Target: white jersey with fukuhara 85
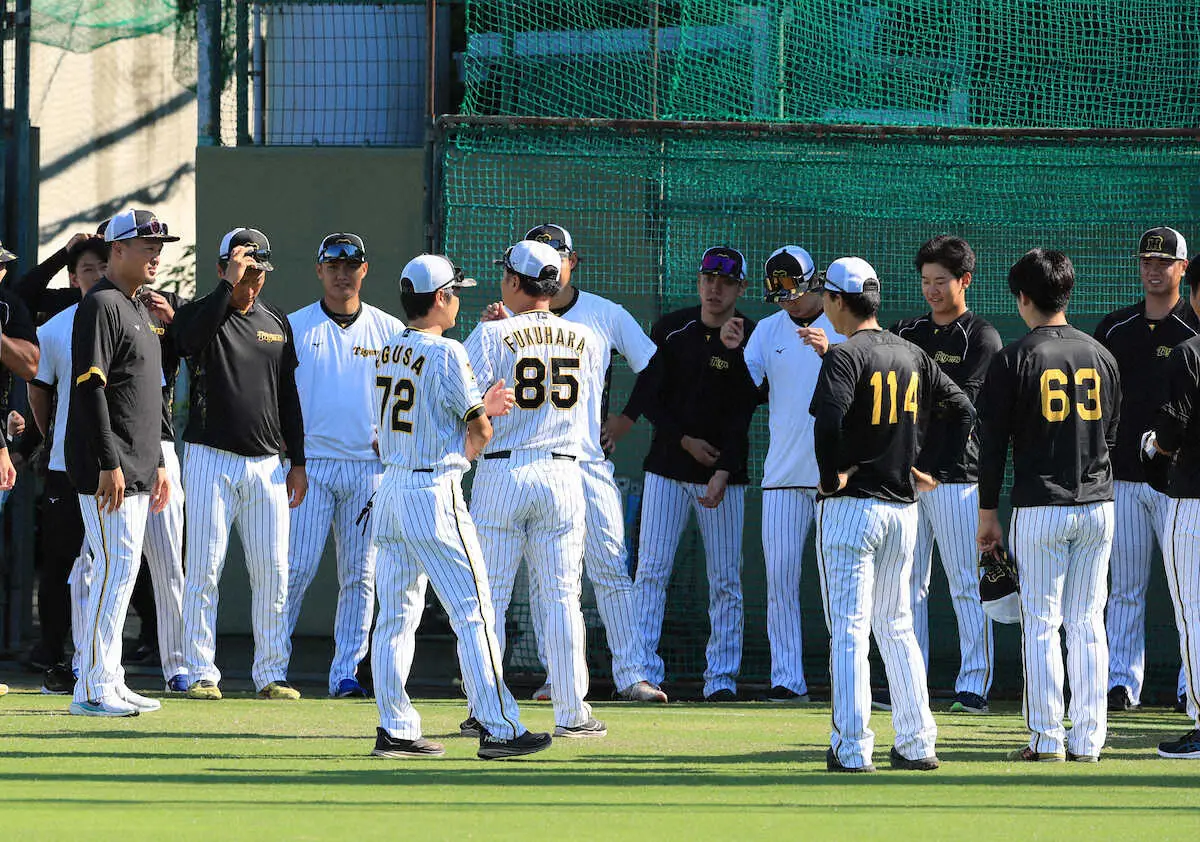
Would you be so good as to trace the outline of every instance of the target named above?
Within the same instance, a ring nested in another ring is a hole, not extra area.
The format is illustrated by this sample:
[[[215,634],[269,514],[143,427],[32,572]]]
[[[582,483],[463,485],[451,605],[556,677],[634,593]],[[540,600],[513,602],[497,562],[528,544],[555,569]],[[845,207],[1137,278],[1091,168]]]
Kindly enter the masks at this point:
[[[590,328],[541,310],[518,314],[502,320],[480,323],[463,343],[482,389],[501,379],[515,392],[516,405],[511,413],[494,420],[494,434],[488,452],[511,450],[539,450],[583,458],[589,437],[590,399],[585,384],[602,382],[607,349]],[[572,411],[578,404],[585,410]]]

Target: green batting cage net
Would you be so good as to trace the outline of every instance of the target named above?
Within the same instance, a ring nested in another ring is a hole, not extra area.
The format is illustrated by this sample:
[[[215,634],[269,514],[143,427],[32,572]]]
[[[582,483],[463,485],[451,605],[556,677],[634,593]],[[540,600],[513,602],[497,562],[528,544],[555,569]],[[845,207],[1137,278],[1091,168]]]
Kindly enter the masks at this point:
[[[773,249],[790,242],[809,248],[820,267],[848,253],[868,258],[883,280],[885,321],[925,310],[912,260],[920,243],[941,232],[963,235],[980,257],[969,301],[1010,339],[1021,331],[1005,281],[1007,267],[1030,246],[1058,247],[1073,257],[1078,277],[1071,318],[1088,330],[1101,315],[1141,296],[1134,251],[1141,231],[1162,223],[1188,230],[1200,197],[1200,92],[1200,4],[1159,5],[1135,0],[1070,3],[1006,0],[912,2],[815,0],[643,2],[468,0],[458,65],[464,85],[461,114],[441,119],[435,235],[448,254],[484,279],[502,248],[539,222],[554,221],[570,229],[583,260],[575,282],[625,305],[646,328],[663,313],[696,303],[696,267],[705,247],[726,244],[740,248],[755,271],[742,310],[756,318],[773,311],[761,302],[759,268]],[[678,554],[661,649],[670,677],[698,677],[703,673],[708,591],[699,537],[689,530]],[[747,495],[743,680],[766,682],[770,676],[758,494]],[[935,560],[931,683],[951,688],[959,660],[954,619]],[[1150,674],[1173,696],[1177,643],[1163,584],[1156,580],[1150,598],[1165,610],[1150,613]],[[827,675],[823,622],[810,540],[800,597],[805,616],[806,668],[817,683]],[[998,630],[997,691],[1020,688],[1019,639],[1008,627]],[[634,528],[646,433],[617,455],[617,469],[631,488],[627,522]],[[767,412],[760,410],[752,432],[752,483],[761,478]],[[530,637],[514,631],[513,668],[537,669]],[[611,406],[621,408],[634,378],[618,368]],[[608,668],[599,630],[588,653],[597,674]],[[476,292],[466,311],[485,300]]]
[[[195,6],[195,0],[75,0],[32,0],[31,36],[36,42],[76,52],[88,52],[117,40],[162,32],[175,26],[179,13]]]

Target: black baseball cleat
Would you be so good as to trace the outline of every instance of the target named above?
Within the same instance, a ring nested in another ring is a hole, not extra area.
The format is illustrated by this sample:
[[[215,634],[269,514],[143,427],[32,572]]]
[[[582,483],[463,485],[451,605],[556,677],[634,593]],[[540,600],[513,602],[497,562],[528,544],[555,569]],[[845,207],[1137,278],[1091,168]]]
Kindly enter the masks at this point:
[[[480,738],[484,732],[484,730],[478,720],[474,716],[470,716],[459,724],[460,736]]]
[[[389,758],[426,757],[439,757],[445,754],[444,746],[422,738],[412,740],[392,738],[383,727],[377,727],[377,738],[375,746],[371,753],[374,756]]]
[[[728,689],[720,689],[704,697],[705,702],[722,703],[737,702],[737,697],[735,691]]]
[[[76,680],[72,669],[64,664],[55,664],[44,672],[41,694],[52,695],[65,695],[73,692]]]
[[[1179,694],[1173,709],[1177,713],[1187,713],[1187,698],[1186,694]]]
[[[862,767],[847,767],[842,764],[837,757],[833,749],[829,748],[826,752],[826,767],[828,772],[847,773],[872,773],[876,771],[876,767],[869,763]]]
[[[1109,712],[1121,712],[1130,711],[1139,707],[1133,703],[1129,689],[1123,686],[1118,685],[1109,690],[1107,698],[1107,707]]]
[[[478,757],[485,760],[495,760],[512,758],[535,753],[545,750],[551,745],[552,739],[549,733],[542,732],[536,733],[528,731],[513,739],[504,739],[493,736],[485,730],[480,737],[480,746],[477,752]]]
[[[909,759],[900,754],[894,746],[890,750],[889,757],[891,768],[899,770],[926,771],[932,771],[940,767],[940,760],[934,755],[918,759]]]
[[[159,651],[157,647],[146,644],[142,644],[133,652],[123,658],[124,663],[133,665],[156,666],[161,664]]]
[[[1169,759],[1200,759],[1200,729],[1194,729],[1176,740],[1160,742],[1157,749],[1158,756]]]
[[[771,703],[781,703],[802,704],[807,703],[811,700],[808,694],[801,694],[781,685],[778,685],[771,688],[769,692],[763,697],[763,701]]]

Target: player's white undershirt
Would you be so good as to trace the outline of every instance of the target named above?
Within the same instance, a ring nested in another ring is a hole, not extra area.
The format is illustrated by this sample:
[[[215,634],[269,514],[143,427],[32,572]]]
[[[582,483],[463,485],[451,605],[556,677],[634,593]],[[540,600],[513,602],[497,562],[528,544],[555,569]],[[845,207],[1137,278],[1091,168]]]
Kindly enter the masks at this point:
[[[75,304],[54,316],[37,329],[37,333],[40,350],[40,359],[34,381],[55,390],[57,399],[53,423],[53,437],[48,467],[51,471],[66,472],[64,444],[72,381],[72,366],[71,343],[74,317],[79,305]]]

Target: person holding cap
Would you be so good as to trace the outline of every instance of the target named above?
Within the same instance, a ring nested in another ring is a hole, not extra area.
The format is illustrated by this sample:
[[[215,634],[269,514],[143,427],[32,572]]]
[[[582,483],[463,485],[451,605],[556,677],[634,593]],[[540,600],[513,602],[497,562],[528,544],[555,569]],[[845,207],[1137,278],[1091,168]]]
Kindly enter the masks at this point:
[[[545,609],[543,631],[556,727],[554,737],[601,738],[608,732],[584,700],[589,686],[581,596],[586,507],[580,465],[588,435],[593,385],[599,382],[606,348],[589,326],[566,321],[550,312],[550,302],[561,288],[562,255],[548,243],[524,240],[507,249],[502,259],[501,298],[511,317],[479,323],[463,344],[480,385],[511,384],[516,407],[508,414],[495,420],[494,433],[484,450],[474,478],[470,511],[478,530],[495,608],[495,630],[499,651],[503,652],[506,613],[520,561],[525,557],[531,576],[538,578]],[[459,730],[483,734],[470,719]]]
[[[236,522],[243,545],[252,594],[252,622],[255,642],[252,678],[260,698],[289,700],[301,695],[286,682],[291,649],[287,626],[289,509],[302,504],[306,491],[304,424],[295,379],[297,357],[288,318],[259,297],[272,266],[270,242],[260,230],[236,227],[223,237],[218,252],[219,283],[213,292],[181,308],[175,315],[174,328],[180,352],[187,358],[191,377],[189,417],[184,434],[183,484],[186,496],[186,574],[183,605],[183,620],[190,698],[220,700],[220,672],[214,663],[218,587],[232,525]]]
[[[88,544],[93,554],[94,586],[89,590],[79,676],[69,710],[72,714],[94,716],[133,716],[162,707],[159,702],[132,692],[125,685],[120,665],[123,624],[140,563],[149,514],[163,511],[169,501],[170,486],[161,446],[162,361],[156,326],[138,291],[155,279],[164,243],[178,241],[151,211],[130,209],[114,216],[105,232],[111,249],[106,272],[81,301],[74,318],[71,342],[71,390],[64,442],[66,472],[78,496]]]
[[[368,694],[357,678],[358,664],[367,654],[375,600],[374,577],[376,549],[358,518],[379,485],[383,470],[377,450],[379,407],[392,397],[384,393],[375,372],[382,348],[405,327],[400,320],[362,301],[362,287],[369,268],[363,239],[352,233],[333,233],[324,238],[316,254],[316,272],[324,293],[318,301],[288,315],[298,360],[295,376],[304,423],[306,470],[309,486],[302,504],[291,510],[287,608],[289,637],[295,632],[305,593],[315,577],[331,525],[335,536],[339,588],[334,630],[335,650],[329,673],[328,692],[333,698],[363,698]]]
[[[771,655],[771,688],[764,699],[769,702],[800,703],[809,701],[803,665],[803,642],[799,592],[804,546],[814,519],[818,474],[812,446],[813,422],[806,410],[813,394],[822,358],[830,345],[844,341],[823,311],[821,294],[808,290],[816,268],[808,250],[789,244],[774,251],[765,263],[765,301],[777,303],[780,311],[762,320],[745,344],[744,359],[752,382],[769,396],[769,443],[763,478],[762,542],[767,584],[767,629]],[[721,330],[721,339],[728,349],[737,349],[744,333],[738,320],[730,319]]]
[[[1110,712],[1121,712],[1139,707],[1145,672],[1146,601],[1154,542],[1165,549],[1164,516],[1169,498],[1150,486],[1139,458],[1140,438],[1169,396],[1168,361],[1172,349],[1200,333],[1200,324],[1186,297],[1180,295],[1181,282],[1188,265],[1186,241],[1181,233],[1167,226],[1148,229],[1139,240],[1137,255],[1143,298],[1135,304],[1120,308],[1102,318],[1093,335],[1117,361],[1122,383],[1121,420],[1111,455],[1113,472],[1114,532],[1110,566],[1110,586],[1105,623],[1110,655],[1107,704]],[[1180,708],[1185,704],[1186,679],[1181,670],[1177,690]]]
[[[817,554],[827,622],[831,637],[830,664],[832,707],[831,745],[825,756],[829,772],[873,772],[874,732],[868,727],[871,709],[869,639],[873,632],[887,673],[896,738],[889,757],[893,768],[928,772],[940,765],[935,753],[936,726],[930,711],[925,665],[913,628],[910,587],[918,518],[917,491],[938,487],[918,452],[922,431],[935,405],[946,414],[947,449],[960,453],[966,444],[975,415],[969,399],[920,348],[880,328],[881,285],[872,266],[860,257],[843,257],[832,263],[816,288],[823,293],[824,311],[836,331],[849,338],[825,352],[809,411],[814,420],[814,447],[819,476],[817,514]]]
[[[380,455],[387,468],[370,513],[372,541],[378,546],[379,617],[372,657],[380,718],[373,755],[387,757],[427,757],[444,755],[443,745],[422,738],[420,718],[404,688],[413,659],[415,636],[424,608],[426,584],[431,582],[446,610],[456,637],[465,690],[479,726],[477,756],[487,760],[541,752],[552,743],[548,733],[531,733],[521,724],[518,706],[502,679],[503,650],[497,640],[486,565],[474,524],[462,496],[461,477],[493,437],[490,417],[507,415],[516,398],[500,381],[481,395],[463,346],[443,336],[455,323],[459,309],[458,290],[477,285],[443,255],[423,254],[407,263],[401,277],[401,302],[411,326],[390,338],[378,359],[377,380],[388,387],[379,430]]]
[[[659,350],[639,376],[622,416],[635,421],[643,413],[655,428],[645,467],[639,556],[634,585],[635,603],[641,628],[644,661],[649,680],[655,687],[665,679],[665,666],[658,649],[666,607],[667,587],[679,541],[693,511],[704,543],[708,576],[710,629],[703,692],[706,701],[736,701],[736,679],[742,659],[743,603],[741,580],[745,485],[748,481],[749,423],[761,396],[748,375],[742,351],[756,324],[736,310],[735,304],[746,288],[744,256],[736,249],[722,246],[708,249],[701,258],[697,283],[700,304],[667,314],[652,327],[651,337]],[[721,330],[733,320],[741,335],[738,346],[730,349],[721,341]]]

